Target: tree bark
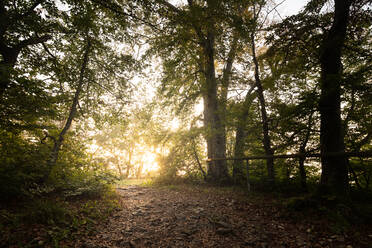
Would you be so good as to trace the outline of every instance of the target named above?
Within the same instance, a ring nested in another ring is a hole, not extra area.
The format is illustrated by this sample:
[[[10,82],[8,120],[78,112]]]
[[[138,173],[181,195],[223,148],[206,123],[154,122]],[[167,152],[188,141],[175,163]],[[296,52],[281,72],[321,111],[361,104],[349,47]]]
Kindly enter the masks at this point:
[[[344,138],[342,132],[340,99],[341,93],[341,82],[342,70],[341,53],[346,35],[346,31],[348,23],[351,0],[335,0],[335,9],[333,22],[331,28],[322,43],[322,51],[320,56],[321,70],[320,82],[321,92],[319,107],[321,117],[320,140],[321,153],[326,154],[332,152],[344,152]],[[348,176],[347,159],[342,157],[323,157],[321,160],[322,166],[322,170],[320,186],[320,192],[335,195],[341,198],[347,198],[349,194]]]
[[[193,25],[198,36],[202,49],[204,60],[204,68],[205,84],[203,88],[204,112],[204,126],[207,131],[206,135],[207,147],[207,154],[209,159],[218,158],[226,158],[226,139],[225,128],[222,122],[219,112],[217,90],[217,81],[215,73],[215,67],[214,62],[215,53],[214,49],[215,43],[214,24],[212,19],[207,25],[207,30],[205,36],[197,25]],[[208,163],[208,179],[212,182],[220,184],[227,183],[230,179],[228,173],[226,160],[219,160]],[[212,15],[216,6],[212,1],[208,1],[208,8]],[[192,6],[192,2],[190,2],[190,7]]]
[[[91,44],[89,37],[87,43],[83,57],[83,60],[80,71],[78,85],[75,93],[74,96],[72,104],[70,108],[69,115],[64,126],[62,130],[59,134],[58,137],[54,143],[54,144],[48,164],[49,168],[53,167],[56,163],[58,159],[59,152],[63,142],[65,134],[67,133],[70,128],[77,111],[77,107],[79,98],[82,88],[84,81],[84,77],[85,73],[88,63],[89,55]]]
[[[217,92],[217,80],[215,75],[214,56],[214,34],[210,31],[208,33],[203,45],[203,50],[205,57],[205,86],[203,100],[204,98],[204,126],[207,130],[206,138],[207,144],[207,150],[208,158],[225,158],[226,156],[225,152],[226,148],[225,135],[224,136],[225,131],[222,124],[219,114]],[[228,180],[227,164],[225,160],[219,160],[208,163],[208,177],[210,181],[217,183],[222,183]]]

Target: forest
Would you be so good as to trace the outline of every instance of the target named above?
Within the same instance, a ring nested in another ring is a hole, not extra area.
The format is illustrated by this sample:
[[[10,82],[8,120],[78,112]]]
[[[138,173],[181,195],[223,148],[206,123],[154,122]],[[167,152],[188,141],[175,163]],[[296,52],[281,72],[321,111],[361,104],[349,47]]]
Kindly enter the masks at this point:
[[[57,0],[0,0],[0,247],[260,247],[369,247],[372,243],[372,5],[370,0]]]

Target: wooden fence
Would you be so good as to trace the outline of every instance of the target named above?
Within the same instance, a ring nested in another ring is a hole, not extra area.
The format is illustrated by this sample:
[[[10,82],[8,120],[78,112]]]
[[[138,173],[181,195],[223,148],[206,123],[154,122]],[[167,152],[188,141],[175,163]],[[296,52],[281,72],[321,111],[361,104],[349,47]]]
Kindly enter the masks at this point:
[[[270,159],[301,158],[311,158],[334,157],[343,157],[348,158],[352,157],[363,158],[372,158],[372,151],[364,151],[362,152],[339,152],[323,154],[319,153],[288,154],[272,155],[264,155],[250,156],[238,158],[211,158],[207,159],[207,163],[212,163],[210,162],[216,161],[227,160],[225,161],[232,160],[234,161],[239,160],[246,161],[246,172],[247,188],[249,192],[251,190],[251,186],[249,176],[249,161],[252,160]]]

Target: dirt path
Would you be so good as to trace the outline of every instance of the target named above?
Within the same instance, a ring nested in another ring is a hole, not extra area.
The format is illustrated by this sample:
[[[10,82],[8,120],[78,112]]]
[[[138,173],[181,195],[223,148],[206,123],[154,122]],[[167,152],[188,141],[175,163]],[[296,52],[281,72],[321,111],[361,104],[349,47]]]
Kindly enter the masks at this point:
[[[252,203],[246,199],[239,198],[228,192],[218,193],[211,189],[170,188],[149,188],[134,186],[117,189],[123,200],[123,208],[112,216],[107,223],[102,223],[96,235],[77,242],[76,247],[98,248],[109,247],[237,247],[344,247],[351,248],[344,236],[334,235],[328,237],[316,230],[317,228],[310,224],[292,223],[281,217],[278,211],[273,207],[272,203],[258,202]]]

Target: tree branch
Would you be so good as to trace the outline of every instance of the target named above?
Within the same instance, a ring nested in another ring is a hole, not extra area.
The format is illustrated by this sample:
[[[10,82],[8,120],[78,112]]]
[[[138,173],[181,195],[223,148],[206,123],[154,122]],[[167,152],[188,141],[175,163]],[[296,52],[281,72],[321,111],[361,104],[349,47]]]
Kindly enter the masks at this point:
[[[39,36],[34,36],[25,40],[20,41],[14,48],[15,49],[18,51],[19,51],[24,48],[30,45],[33,45],[45,42],[52,38],[50,35],[43,35],[45,36],[37,37]]]

